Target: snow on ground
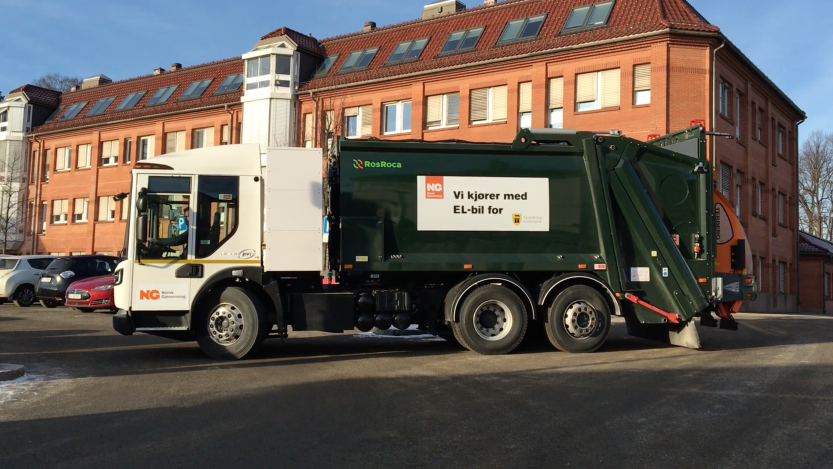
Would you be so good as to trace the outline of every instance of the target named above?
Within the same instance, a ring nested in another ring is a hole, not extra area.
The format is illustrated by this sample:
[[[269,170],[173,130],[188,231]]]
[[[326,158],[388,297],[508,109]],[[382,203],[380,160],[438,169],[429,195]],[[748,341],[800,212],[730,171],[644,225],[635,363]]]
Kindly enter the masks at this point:
[[[445,340],[437,336],[428,333],[415,335],[414,334],[406,335],[378,334],[373,331],[365,333],[358,333],[353,336],[357,338],[386,339],[432,341],[445,341]],[[418,330],[418,325],[413,324],[407,330],[411,331]],[[399,330],[391,326],[388,331],[397,331]]]
[[[46,371],[33,367],[35,371],[31,374],[27,365],[25,375],[14,380],[6,381],[0,381],[0,405],[11,402],[19,401],[30,396],[34,397],[39,395],[42,388],[51,381],[67,378],[68,374],[59,369],[55,369]]]

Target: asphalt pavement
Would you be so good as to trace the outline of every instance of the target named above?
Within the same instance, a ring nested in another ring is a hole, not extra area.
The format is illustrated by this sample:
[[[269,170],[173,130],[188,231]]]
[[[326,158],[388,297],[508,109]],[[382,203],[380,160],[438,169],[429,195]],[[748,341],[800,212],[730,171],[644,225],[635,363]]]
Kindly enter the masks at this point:
[[[235,363],[208,360],[196,346],[140,334],[124,338],[113,331],[109,314],[86,314],[67,309],[18,308],[0,305],[0,363],[24,364],[27,376],[11,382],[0,382],[0,468],[456,468],[510,468],[607,467],[670,468],[833,467],[833,317],[740,314],[738,332],[699,328],[704,349],[699,351],[660,345],[626,336],[624,323],[617,321],[605,346],[594,354],[574,355],[558,352],[548,344],[528,345],[508,356],[485,357],[438,339],[300,333],[284,341],[270,340],[256,357]]]

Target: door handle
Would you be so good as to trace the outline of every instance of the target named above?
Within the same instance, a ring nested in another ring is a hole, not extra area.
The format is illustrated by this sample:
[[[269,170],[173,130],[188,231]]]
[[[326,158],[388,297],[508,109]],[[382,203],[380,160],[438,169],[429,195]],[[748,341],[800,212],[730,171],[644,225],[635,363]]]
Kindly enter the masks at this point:
[[[176,278],[203,278],[203,264],[185,264],[178,268],[175,272]]]

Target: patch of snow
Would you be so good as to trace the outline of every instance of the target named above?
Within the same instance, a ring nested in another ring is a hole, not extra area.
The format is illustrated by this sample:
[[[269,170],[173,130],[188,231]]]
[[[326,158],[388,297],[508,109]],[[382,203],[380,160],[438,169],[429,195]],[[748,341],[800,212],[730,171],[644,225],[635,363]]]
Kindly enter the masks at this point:
[[[61,370],[51,370],[50,374],[38,373],[29,373],[27,368],[27,374],[14,380],[0,382],[0,404],[21,400],[30,394],[34,395],[38,394],[38,390],[44,383],[65,378],[69,376]]]

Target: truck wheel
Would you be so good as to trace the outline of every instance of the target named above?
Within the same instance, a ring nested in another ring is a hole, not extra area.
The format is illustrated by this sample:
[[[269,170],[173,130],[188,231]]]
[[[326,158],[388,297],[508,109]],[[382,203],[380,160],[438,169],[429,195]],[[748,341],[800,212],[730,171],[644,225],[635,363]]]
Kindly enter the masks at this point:
[[[32,305],[35,301],[35,297],[34,288],[29,285],[23,285],[18,288],[14,294],[13,299],[15,305],[19,307],[28,307]]]
[[[245,289],[234,287],[230,287],[220,292],[213,301],[206,302],[209,308],[196,319],[197,342],[205,354],[212,358],[221,359],[242,359],[264,340],[269,331],[269,326],[263,305],[260,299]]]
[[[610,314],[608,305],[603,296],[593,288],[582,285],[568,287],[558,294],[548,311],[546,329],[547,336],[552,344],[559,350],[571,353],[584,353],[596,351],[604,342],[608,335],[610,327]]]
[[[512,291],[505,287],[498,285],[487,285],[477,289],[468,296],[461,306],[460,321],[452,324],[456,339],[468,349],[484,355],[497,355],[509,353],[519,345],[523,338],[527,328],[527,311],[521,299]]]

